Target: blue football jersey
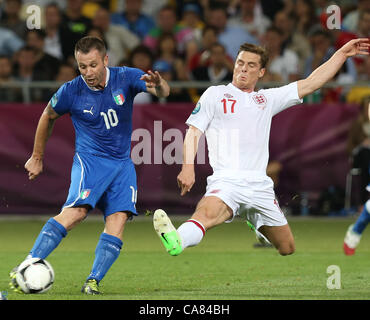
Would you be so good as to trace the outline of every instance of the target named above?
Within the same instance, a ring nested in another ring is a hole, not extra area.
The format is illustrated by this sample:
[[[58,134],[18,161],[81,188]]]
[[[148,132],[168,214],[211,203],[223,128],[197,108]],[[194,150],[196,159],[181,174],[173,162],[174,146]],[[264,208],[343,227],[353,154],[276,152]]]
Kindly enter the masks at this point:
[[[75,147],[77,152],[87,152],[95,155],[112,157],[120,159],[124,159],[129,158],[130,154],[132,127],[133,99],[140,92],[147,92],[145,81],[139,79],[145,73],[137,68],[121,67],[110,67],[108,82],[104,89],[95,91],[89,88],[81,76],[77,77],[71,81],[63,84],[53,96],[49,102],[58,115],[69,113],[72,119],[76,135]]]

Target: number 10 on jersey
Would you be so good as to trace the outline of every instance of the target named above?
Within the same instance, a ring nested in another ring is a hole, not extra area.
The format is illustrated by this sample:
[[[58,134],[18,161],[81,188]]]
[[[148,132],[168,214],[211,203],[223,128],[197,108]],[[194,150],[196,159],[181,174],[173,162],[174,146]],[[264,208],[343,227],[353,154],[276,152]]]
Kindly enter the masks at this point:
[[[223,104],[223,109],[225,114],[228,113],[228,108],[230,109],[231,113],[234,113],[235,109],[236,100],[234,99],[222,99],[221,101]]]
[[[108,109],[107,113],[103,112],[100,113],[100,114],[104,119],[105,124],[107,129],[109,130],[112,126],[113,127],[117,126],[119,121],[117,115],[116,111],[113,109]]]

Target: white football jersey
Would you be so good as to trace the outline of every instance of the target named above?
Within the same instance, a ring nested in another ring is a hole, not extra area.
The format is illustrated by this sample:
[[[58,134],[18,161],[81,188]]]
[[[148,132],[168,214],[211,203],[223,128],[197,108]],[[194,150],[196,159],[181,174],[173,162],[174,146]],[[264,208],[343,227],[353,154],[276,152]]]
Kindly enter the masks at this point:
[[[297,81],[279,88],[263,89],[249,93],[241,91],[231,83],[226,85],[211,86],[204,92],[192,113],[187,120],[187,124],[195,127],[205,133],[208,147],[209,162],[215,172],[227,171],[236,172],[245,171],[265,175],[269,156],[269,140],[272,117],[287,108],[303,102],[298,96]]]

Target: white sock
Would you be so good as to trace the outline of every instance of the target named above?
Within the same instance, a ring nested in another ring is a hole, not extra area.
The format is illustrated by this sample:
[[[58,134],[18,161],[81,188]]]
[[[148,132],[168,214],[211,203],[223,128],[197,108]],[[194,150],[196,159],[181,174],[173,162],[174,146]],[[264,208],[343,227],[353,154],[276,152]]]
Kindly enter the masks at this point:
[[[189,219],[189,220],[182,224],[177,230],[178,233],[181,239],[181,244],[183,249],[184,249],[191,246],[195,246],[200,243],[200,242],[205,234],[205,229],[203,225],[198,221],[194,219]]]

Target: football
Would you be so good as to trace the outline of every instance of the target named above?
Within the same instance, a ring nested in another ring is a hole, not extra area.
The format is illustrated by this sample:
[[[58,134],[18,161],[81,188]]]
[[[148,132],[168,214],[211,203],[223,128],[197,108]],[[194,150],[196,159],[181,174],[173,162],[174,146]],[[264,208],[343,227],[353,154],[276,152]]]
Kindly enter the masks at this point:
[[[37,258],[31,258],[25,260],[18,266],[15,279],[16,283],[21,291],[27,294],[38,293],[43,293],[47,291],[51,288],[54,281],[54,271],[50,263],[43,259]]]

